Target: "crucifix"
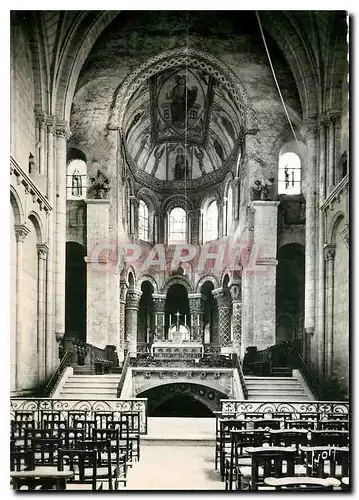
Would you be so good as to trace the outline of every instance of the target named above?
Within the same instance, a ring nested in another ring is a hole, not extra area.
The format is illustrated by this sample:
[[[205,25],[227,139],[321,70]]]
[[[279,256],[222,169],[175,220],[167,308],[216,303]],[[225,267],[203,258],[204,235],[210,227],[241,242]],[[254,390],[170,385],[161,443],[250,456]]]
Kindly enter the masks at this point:
[[[176,314],[175,312],[175,316],[177,317],[176,327],[176,331],[179,331],[179,320],[180,314],[178,310]]]

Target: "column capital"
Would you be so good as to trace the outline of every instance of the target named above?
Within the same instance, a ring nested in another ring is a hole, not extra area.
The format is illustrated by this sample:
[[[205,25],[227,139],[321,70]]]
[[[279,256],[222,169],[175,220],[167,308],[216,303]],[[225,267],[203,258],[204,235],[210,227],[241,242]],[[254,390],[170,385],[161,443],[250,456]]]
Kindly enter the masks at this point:
[[[64,139],[67,140],[70,138],[71,134],[71,132],[67,121],[57,121],[56,123],[56,127],[55,132],[56,130],[56,136]]]
[[[142,291],[135,289],[128,289],[127,291],[126,304],[125,308],[128,310],[129,309],[138,309],[140,299],[142,295]]]
[[[232,299],[232,302],[238,302],[240,301],[242,297],[242,293],[241,280],[235,279],[231,279],[228,285]]]
[[[216,289],[212,290],[212,294],[215,298],[217,302],[219,310],[220,309],[224,308],[228,308],[230,307],[230,303],[228,295],[226,290],[221,287]]]
[[[55,132],[55,121],[56,121],[54,116],[52,115],[47,115],[45,123],[48,128],[49,131],[54,134]]]
[[[331,109],[326,112],[326,114],[328,118],[332,124],[335,124],[336,121],[341,118],[341,114],[339,110]]]
[[[326,244],[325,246],[324,244],[323,251],[324,259],[327,261],[334,260],[335,255],[336,245],[332,244]]]
[[[24,224],[17,224],[14,226],[15,230],[16,241],[18,242],[22,242],[24,241],[26,236],[31,232],[29,228]]]
[[[35,109],[34,113],[37,120],[40,125],[45,126],[47,121],[47,116],[45,112],[40,108],[39,107],[35,107]]]
[[[38,258],[43,260],[47,260],[49,249],[48,245],[46,244],[37,244]]]
[[[308,118],[304,121],[302,126],[303,134],[307,139],[308,136],[312,136],[316,134],[318,130],[318,122],[316,117],[310,117],[312,118]]]

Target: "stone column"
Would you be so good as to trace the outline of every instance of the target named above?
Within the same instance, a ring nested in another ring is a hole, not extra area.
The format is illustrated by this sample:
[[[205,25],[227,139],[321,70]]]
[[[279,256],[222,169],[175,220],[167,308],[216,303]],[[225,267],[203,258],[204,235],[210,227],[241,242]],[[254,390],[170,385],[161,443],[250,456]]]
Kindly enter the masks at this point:
[[[200,220],[201,214],[199,209],[189,210],[190,234],[190,241],[192,245],[199,245],[199,236]]]
[[[128,285],[124,280],[120,280],[120,295],[119,320],[119,324],[118,353],[119,361],[124,361],[125,337],[125,312],[126,300]]]
[[[153,300],[154,322],[154,341],[161,341],[165,340],[165,306],[166,294],[152,294]]]
[[[252,251],[258,252],[253,273],[253,330],[254,344],[259,350],[264,349],[276,343],[276,288],[277,244],[277,216],[279,201],[251,201],[251,207],[254,212],[254,235]]]
[[[189,293],[188,295],[190,314],[190,335],[191,340],[202,343],[204,342],[203,333],[203,304],[205,297],[200,293]]]
[[[328,167],[327,172],[327,189],[328,195],[335,188],[336,184],[336,153],[337,149],[336,144],[336,125],[338,120],[340,120],[340,113],[332,110],[328,114],[329,123],[328,126],[328,134],[327,157],[327,163]]]
[[[127,334],[128,346],[128,350],[131,357],[137,357],[137,333],[138,315],[139,303],[142,291],[134,289],[128,289],[127,294],[125,310],[125,326]]]
[[[317,308],[316,315],[317,319],[316,330],[317,362],[317,370],[320,375],[324,374],[325,366],[325,266],[323,250],[325,239],[325,219],[324,212],[318,209],[318,224],[317,243],[319,251],[317,257]],[[318,150],[319,162],[319,174],[317,190],[319,193],[319,203],[322,204],[326,197],[326,163],[327,157],[326,152],[326,131],[328,124],[328,118],[322,117],[319,122],[319,146]]]
[[[218,345],[219,343],[219,326],[218,309],[216,308],[213,313],[212,321],[211,338],[211,343]]]
[[[239,177],[235,177],[232,183],[233,202],[232,213],[232,220],[236,220],[236,222],[239,218],[239,214],[240,196],[240,179]]]
[[[46,295],[46,265],[48,253],[48,247],[44,244],[37,244],[38,256],[38,313],[37,318],[38,340],[38,364],[39,382],[45,380],[46,376],[46,341],[45,334],[46,330],[45,327]]]
[[[325,374],[329,379],[332,375],[333,345],[334,326],[333,322],[334,306],[334,285],[335,245],[331,244],[324,245],[324,257],[326,264],[326,323],[325,327],[326,335],[326,341],[324,347],[324,352],[323,356],[326,358],[325,369]]]
[[[307,170],[305,173],[306,219],[305,230],[305,313],[304,318],[305,342],[308,358],[312,357],[309,351],[311,344],[311,340],[314,333],[316,320],[316,264],[317,227],[316,223],[317,209],[316,175],[317,169],[317,121],[312,119],[305,122],[305,130],[307,150]]]
[[[114,272],[113,265],[111,265],[110,256],[106,246],[101,253],[100,250],[103,245],[108,243],[109,213],[109,200],[103,199],[87,199],[87,255],[86,259],[87,265],[87,342],[99,348],[104,348],[108,343],[108,301],[109,273]]]
[[[55,179],[54,156],[55,120],[53,116],[47,116],[46,120],[47,132],[47,198],[53,209],[48,215],[48,233],[47,242],[49,249],[47,263],[47,292],[46,329],[47,333],[46,338],[47,343],[46,348],[46,377],[48,378],[56,368],[59,362],[58,342],[56,342],[55,331],[55,304],[56,300],[55,293],[56,250],[55,246],[56,224],[56,204],[54,201],[56,197],[55,189],[56,185]]]
[[[235,350],[241,356],[242,332],[242,287],[241,280],[237,278],[238,279],[232,279],[229,283],[229,287],[232,299],[232,323],[233,339],[233,343]]]
[[[217,302],[218,308],[218,321],[219,343],[221,347],[221,352],[223,348],[225,353],[227,347],[231,347],[231,305],[229,291],[228,292],[222,288],[217,288],[212,291],[212,293],[215,298]]]
[[[218,209],[218,229],[217,227],[218,233],[218,238],[221,238],[226,235],[224,235],[224,231],[225,229],[223,221],[223,214],[226,207],[226,205],[225,201],[221,201],[220,203],[219,201],[217,205]]]
[[[134,236],[134,238],[138,238],[138,215],[139,201],[135,196],[131,195],[130,198],[130,234]]]
[[[66,146],[69,133],[67,122],[61,122],[56,124],[56,234],[56,289],[56,325],[55,329],[56,335],[56,339],[59,343],[64,336],[65,330],[65,288],[66,266]]]
[[[26,237],[30,231],[25,224],[15,225],[15,232],[17,245],[16,274],[16,333],[15,356],[16,362],[15,379],[16,377],[15,386],[15,390],[20,390],[24,382],[23,347],[23,338],[24,334],[23,331],[26,326],[22,321],[22,304],[24,304],[24,293],[23,260],[23,244]]]

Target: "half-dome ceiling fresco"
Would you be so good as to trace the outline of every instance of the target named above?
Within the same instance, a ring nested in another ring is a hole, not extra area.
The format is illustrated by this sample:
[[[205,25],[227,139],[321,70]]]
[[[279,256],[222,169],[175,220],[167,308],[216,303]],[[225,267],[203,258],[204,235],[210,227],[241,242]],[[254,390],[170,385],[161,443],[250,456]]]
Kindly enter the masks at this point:
[[[186,184],[189,188],[219,180],[226,173],[238,156],[240,138],[243,127],[241,113],[235,101],[223,84],[203,69],[193,66],[180,66],[163,71],[149,78],[134,94],[128,103],[123,122],[123,127],[127,157],[131,170],[139,182],[150,182],[154,187],[162,185],[167,181]]]

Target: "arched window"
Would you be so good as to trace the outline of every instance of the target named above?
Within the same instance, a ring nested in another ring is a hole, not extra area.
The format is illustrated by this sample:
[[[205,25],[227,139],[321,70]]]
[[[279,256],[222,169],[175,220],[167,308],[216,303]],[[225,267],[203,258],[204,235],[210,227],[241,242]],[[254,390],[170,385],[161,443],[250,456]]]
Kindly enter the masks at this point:
[[[146,241],[148,241],[149,237],[149,213],[147,205],[143,200],[140,200],[139,205],[139,210],[138,231],[138,236],[141,240]]]
[[[67,170],[67,199],[82,199],[86,198],[87,188],[87,168],[86,163],[82,160],[76,159],[71,161],[68,165]]]
[[[216,200],[212,200],[207,207],[204,207],[203,212],[203,243],[214,240],[218,238],[218,208]]]
[[[187,222],[186,213],[184,209],[180,207],[177,207],[172,209],[169,213],[168,218],[168,244],[181,243],[186,243],[187,237],[187,229],[186,231]]]
[[[232,224],[233,216],[233,191],[231,186],[229,184],[228,188],[226,201],[225,210],[226,223],[225,226],[225,235],[228,235]]]
[[[279,160],[278,183],[278,194],[286,194],[291,195],[300,194],[301,190],[301,162],[299,157],[296,153],[288,152],[280,156]]]

